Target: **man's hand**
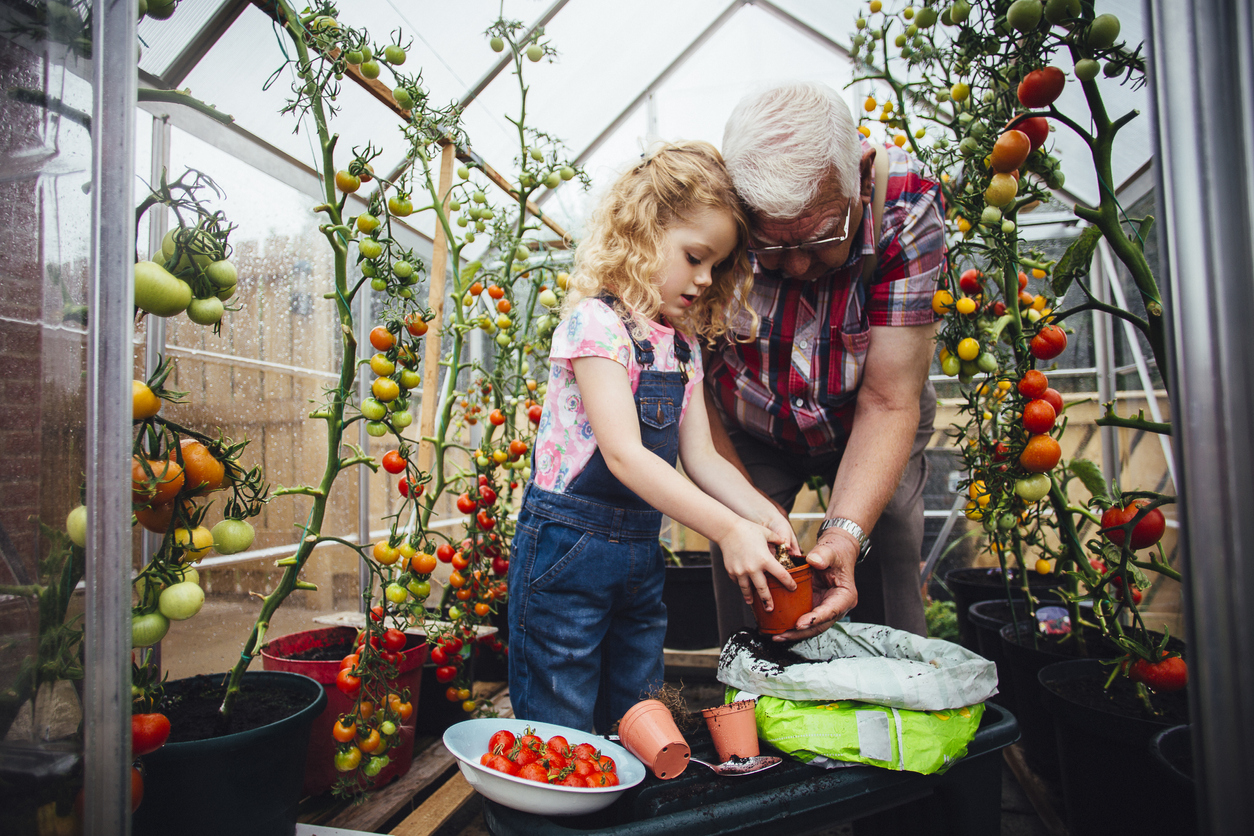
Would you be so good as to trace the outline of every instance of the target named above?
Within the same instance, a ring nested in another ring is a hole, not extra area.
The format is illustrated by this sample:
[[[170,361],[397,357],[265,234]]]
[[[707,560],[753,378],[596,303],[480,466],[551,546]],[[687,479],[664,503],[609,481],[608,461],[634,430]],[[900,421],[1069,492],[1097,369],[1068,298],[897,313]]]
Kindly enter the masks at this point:
[[[794,641],[814,636],[827,630],[857,604],[857,592],[854,581],[854,569],[859,553],[858,543],[852,535],[838,528],[833,528],[824,533],[806,559],[814,573],[814,595],[816,603],[813,610],[798,619],[799,628],[775,635],[775,641]]]

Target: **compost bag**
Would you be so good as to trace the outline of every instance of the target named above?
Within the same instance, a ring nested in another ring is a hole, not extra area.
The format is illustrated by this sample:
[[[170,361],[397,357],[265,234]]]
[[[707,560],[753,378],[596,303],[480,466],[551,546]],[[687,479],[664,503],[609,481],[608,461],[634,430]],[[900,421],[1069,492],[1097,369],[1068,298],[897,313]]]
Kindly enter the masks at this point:
[[[953,643],[924,637],[878,625],[838,623],[823,634],[787,646],[745,631],[730,638],[720,658],[718,679],[728,686],[729,700],[758,696],[756,716],[760,738],[805,762],[843,761],[928,774],[942,771],[964,754],[979,725],[984,700],[997,693],[995,664]]]

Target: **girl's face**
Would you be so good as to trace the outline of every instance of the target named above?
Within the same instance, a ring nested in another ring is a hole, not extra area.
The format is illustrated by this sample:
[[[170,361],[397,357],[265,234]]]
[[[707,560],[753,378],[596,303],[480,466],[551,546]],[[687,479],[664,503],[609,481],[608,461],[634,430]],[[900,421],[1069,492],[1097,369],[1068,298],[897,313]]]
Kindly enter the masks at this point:
[[[730,212],[711,208],[702,208],[670,226],[665,232],[662,248],[663,262],[657,281],[662,300],[660,313],[671,320],[680,319],[704,290],[712,284],[714,267],[728,258],[736,246],[737,232],[735,223]]]

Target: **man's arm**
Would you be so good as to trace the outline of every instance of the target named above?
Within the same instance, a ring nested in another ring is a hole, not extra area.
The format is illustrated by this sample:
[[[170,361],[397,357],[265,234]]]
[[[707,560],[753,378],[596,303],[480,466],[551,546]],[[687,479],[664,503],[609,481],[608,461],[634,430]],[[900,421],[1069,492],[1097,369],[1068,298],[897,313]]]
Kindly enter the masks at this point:
[[[858,393],[852,429],[835,479],[826,519],[842,517],[855,521],[868,535],[899,484],[918,429],[919,402],[934,350],[935,325],[898,327],[873,327],[863,377]],[[778,640],[793,640],[817,634],[854,607],[858,603],[853,570],[860,550],[854,536],[835,526],[821,536],[806,559],[820,573],[826,588],[813,612],[799,619],[807,627],[780,634]]]

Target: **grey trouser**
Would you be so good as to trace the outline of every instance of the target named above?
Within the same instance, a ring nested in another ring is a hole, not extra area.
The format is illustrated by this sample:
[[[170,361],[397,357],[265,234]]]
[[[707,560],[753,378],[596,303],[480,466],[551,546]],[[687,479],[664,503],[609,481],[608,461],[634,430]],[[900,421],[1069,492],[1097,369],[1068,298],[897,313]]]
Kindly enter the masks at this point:
[[[849,613],[853,622],[882,624],[926,636],[926,626],[921,595],[920,566],[924,531],[923,494],[928,468],[923,452],[931,438],[936,409],[935,389],[928,381],[921,395],[919,427],[900,483],[870,535],[872,546],[868,556],[854,571],[859,604]],[[797,495],[809,477],[820,475],[831,489],[844,450],[812,456],[783,451],[734,429],[730,435],[754,485],[790,512]],[[741,629],[756,629],[752,611],[744,602],[738,585],[725,573],[720,549],[711,542],[714,593],[717,610],[720,644]]]

